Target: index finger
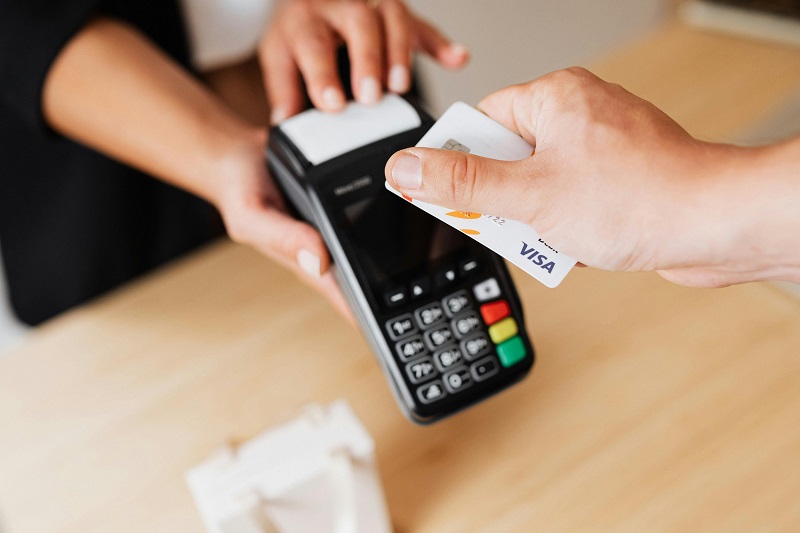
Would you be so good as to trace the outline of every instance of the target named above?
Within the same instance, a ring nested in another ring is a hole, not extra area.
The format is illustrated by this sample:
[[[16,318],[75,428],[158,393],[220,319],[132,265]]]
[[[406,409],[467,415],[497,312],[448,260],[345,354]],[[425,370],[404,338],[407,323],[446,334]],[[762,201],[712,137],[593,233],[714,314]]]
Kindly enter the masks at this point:
[[[325,111],[339,111],[344,107],[345,103],[337,68],[335,37],[332,31],[322,19],[312,18],[303,19],[299,17],[289,32],[295,36],[292,42],[294,58],[306,84],[309,97],[316,107]]]
[[[288,47],[279,37],[265,42],[262,46],[259,53],[267,96],[270,108],[270,121],[274,126],[286,118],[302,111],[304,98],[300,80],[300,74]]]
[[[534,100],[529,91],[525,91],[523,85],[514,85],[492,93],[478,103],[477,108],[485,114],[508,129],[523,137],[532,146],[536,147],[535,132],[538,113],[534,106]]]
[[[351,65],[351,85],[357,101],[367,105],[376,103],[380,100],[382,91],[383,49],[383,38],[378,14],[376,10],[360,2],[346,2],[337,5],[328,12],[327,16],[330,23],[346,43]]]

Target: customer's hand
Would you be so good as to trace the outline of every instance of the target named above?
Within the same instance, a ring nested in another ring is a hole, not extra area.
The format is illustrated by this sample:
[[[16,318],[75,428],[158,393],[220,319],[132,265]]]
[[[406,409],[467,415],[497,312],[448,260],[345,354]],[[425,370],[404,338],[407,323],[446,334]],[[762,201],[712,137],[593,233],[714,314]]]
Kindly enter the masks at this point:
[[[535,155],[519,162],[502,162],[451,151],[411,148],[394,155],[387,164],[386,175],[392,185],[413,198],[459,210],[487,213],[528,222],[551,245],[589,266],[611,270],[637,271],[658,270],[667,279],[690,286],[718,286],[755,279],[788,278],[769,265],[764,253],[767,243],[776,238],[776,247],[787,247],[792,233],[781,228],[756,240],[753,228],[768,209],[754,206],[768,200],[778,209],[777,214],[798,211],[768,188],[777,190],[778,182],[767,175],[757,180],[756,162],[760,160],[764,171],[777,166],[756,150],[697,141],[658,108],[615,85],[605,82],[585,70],[576,68],[552,73],[534,81],[495,92],[480,103],[479,108],[535,146]]]
[[[304,101],[303,82],[313,106],[326,111],[339,111],[345,103],[336,61],[336,49],[341,42],[347,44],[352,73],[350,82],[357,101],[367,104],[378,102],[385,86],[394,93],[404,93],[409,90],[411,82],[410,62],[412,53],[417,50],[423,51],[447,68],[459,68],[468,61],[468,53],[463,46],[453,44],[429,23],[411,12],[401,0],[380,0],[373,2],[362,0],[280,0],[260,47],[259,53],[271,111],[271,120],[274,124],[302,110]]]

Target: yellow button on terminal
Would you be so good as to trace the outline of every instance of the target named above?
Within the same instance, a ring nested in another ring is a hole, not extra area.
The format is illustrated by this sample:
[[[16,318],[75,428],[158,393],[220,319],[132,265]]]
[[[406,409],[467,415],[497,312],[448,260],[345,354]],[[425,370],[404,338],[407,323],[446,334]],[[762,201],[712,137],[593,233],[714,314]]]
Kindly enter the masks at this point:
[[[518,327],[516,321],[512,318],[509,317],[494,324],[488,329],[490,337],[495,344],[499,344],[508,339],[518,334]]]

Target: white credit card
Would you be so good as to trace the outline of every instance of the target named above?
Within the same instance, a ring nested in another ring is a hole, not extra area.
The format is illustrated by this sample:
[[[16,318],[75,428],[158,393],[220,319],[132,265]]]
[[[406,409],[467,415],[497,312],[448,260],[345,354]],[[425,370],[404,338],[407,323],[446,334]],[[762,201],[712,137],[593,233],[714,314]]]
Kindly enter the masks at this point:
[[[401,194],[386,182],[387,189],[440,220],[461,231],[523,270],[550,288],[557,287],[577,261],[548,245],[528,224],[488,214],[463,212],[423,202]],[[534,149],[518,135],[465,103],[457,102],[448,109],[418,143],[417,147],[457,150],[492,159],[511,161],[525,159],[532,156]]]

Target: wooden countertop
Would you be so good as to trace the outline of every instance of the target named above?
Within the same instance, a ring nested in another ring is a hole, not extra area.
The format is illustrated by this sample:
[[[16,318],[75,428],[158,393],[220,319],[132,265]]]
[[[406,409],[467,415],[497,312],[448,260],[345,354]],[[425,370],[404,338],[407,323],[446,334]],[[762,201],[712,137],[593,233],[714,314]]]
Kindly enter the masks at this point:
[[[551,290],[514,271],[539,359],[530,378],[500,396],[432,427],[416,427],[403,418],[363,339],[311,291],[250,249],[222,242],[43,326],[12,354],[0,360],[0,516],[13,532],[189,532],[203,529],[182,475],[225,441],[246,439],[299,413],[304,404],[346,398],[376,440],[381,473],[395,526],[399,532],[627,530],[800,530],[800,303],[768,285],[756,284],[717,290],[682,289],[650,274],[614,274],[585,269],[573,271],[559,289]],[[800,89],[800,50],[702,33],[671,24],[595,66],[598,73],[655,102],[698,136],[731,139],[775,110]]]

